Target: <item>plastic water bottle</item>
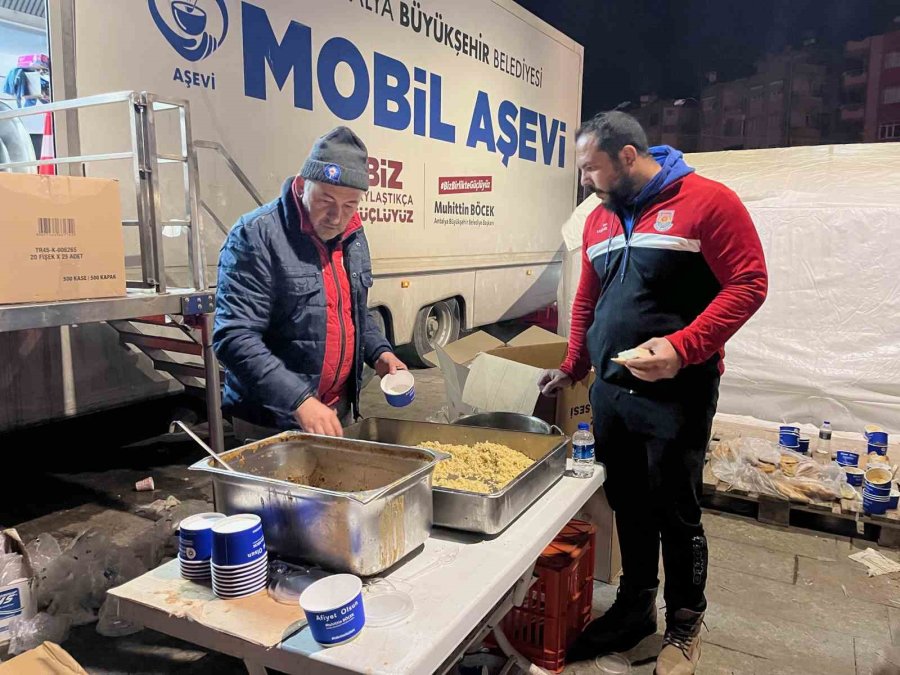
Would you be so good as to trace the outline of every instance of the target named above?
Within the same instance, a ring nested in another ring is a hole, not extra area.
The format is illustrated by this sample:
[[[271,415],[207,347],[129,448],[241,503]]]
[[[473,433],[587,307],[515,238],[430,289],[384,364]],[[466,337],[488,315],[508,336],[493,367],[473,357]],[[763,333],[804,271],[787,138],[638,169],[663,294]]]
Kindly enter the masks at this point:
[[[579,423],[578,428],[572,439],[573,451],[573,472],[575,477],[582,478],[589,478],[593,475],[595,459],[594,438],[588,423]]]
[[[819,429],[819,436],[816,451],[816,459],[821,463],[826,463],[830,462],[832,458],[831,449],[832,429],[829,421],[825,419]]]

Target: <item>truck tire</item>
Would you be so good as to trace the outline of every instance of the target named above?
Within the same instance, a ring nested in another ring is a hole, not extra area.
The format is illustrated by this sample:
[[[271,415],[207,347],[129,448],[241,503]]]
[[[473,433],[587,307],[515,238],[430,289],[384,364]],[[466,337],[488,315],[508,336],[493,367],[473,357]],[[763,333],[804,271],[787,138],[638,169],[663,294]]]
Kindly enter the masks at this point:
[[[377,309],[369,309],[369,317],[378,326],[382,333],[386,335],[386,323],[383,314]],[[364,363],[363,372],[362,385],[363,389],[369,384],[375,375],[375,371]]]
[[[425,355],[433,351],[436,346],[444,346],[458,339],[461,327],[460,307],[458,302],[454,299],[448,299],[423,308],[418,313],[414,327],[412,347],[414,351],[414,356],[418,366],[426,368],[435,366],[424,359]]]

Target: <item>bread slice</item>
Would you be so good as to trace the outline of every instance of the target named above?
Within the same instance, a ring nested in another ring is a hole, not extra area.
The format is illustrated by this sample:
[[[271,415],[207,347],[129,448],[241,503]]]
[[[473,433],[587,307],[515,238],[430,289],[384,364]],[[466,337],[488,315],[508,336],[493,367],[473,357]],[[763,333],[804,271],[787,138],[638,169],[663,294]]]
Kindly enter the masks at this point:
[[[615,363],[622,365],[628,361],[644,358],[652,357],[652,352],[645,348],[638,347],[620,352],[617,357],[610,359]]]

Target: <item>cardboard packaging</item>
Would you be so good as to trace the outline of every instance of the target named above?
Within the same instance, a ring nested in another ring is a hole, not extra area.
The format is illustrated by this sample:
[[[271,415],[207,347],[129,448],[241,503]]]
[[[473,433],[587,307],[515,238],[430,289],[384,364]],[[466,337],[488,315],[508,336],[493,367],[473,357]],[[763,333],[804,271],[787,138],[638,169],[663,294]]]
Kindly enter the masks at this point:
[[[53,642],[45,642],[39,646],[23,653],[4,663],[0,663],[0,675],[89,675],[65,650]]]
[[[484,332],[479,331],[437,350],[425,357],[441,368],[444,375],[447,392],[450,419],[477,411],[510,412],[536,416],[551,424],[556,424],[569,437],[576,431],[579,422],[591,422],[591,408],[589,398],[589,388],[594,376],[563,391],[555,400],[541,396],[537,384],[541,371],[548,368],[558,368],[566,355],[567,339],[538,327],[531,327],[506,343]]]
[[[555,424],[569,437],[575,432],[579,423],[593,421],[588,389],[594,380],[593,372],[586,380],[563,392],[554,400],[540,395],[537,383],[543,369],[559,367],[565,356],[568,340],[538,327],[531,327],[506,343],[482,331],[477,332],[437,350],[425,357],[441,368],[446,386],[450,419],[477,411],[512,412],[536,416],[551,424]],[[621,571],[621,560],[613,513],[604,494],[600,489],[576,517],[597,526],[594,578],[611,584]]]
[[[10,582],[0,587],[0,647],[4,647],[9,641],[9,625],[16,618],[32,619],[36,611],[35,599],[33,589],[33,572],[24,546],[16,530],[10,529],[0,532],[0,554],[13,553],[19,553],[23,558],[26,575]]]
[[[601,488],[587,502],[575,518],[588,522],[596,527],[596,538],[594,579],[613,585],[622,569],[621,556],[616,525],[613,512],[605,495],[605,490]]]
[[[44,302],[124,296],[126,291],[124,239],[119,188],[116,181],[107,179],[25,174],[0,173],[0,202],[3,206],[0,215],[0,304]]]

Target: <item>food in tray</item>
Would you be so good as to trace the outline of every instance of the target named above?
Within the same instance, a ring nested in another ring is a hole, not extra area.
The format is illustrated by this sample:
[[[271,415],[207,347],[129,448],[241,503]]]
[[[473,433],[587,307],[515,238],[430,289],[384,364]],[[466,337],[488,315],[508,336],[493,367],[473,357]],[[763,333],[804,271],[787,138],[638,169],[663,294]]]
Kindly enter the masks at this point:
[[[628,361],[644,358],[652,357],[652,352],[645,348],[638,347],[620,352],[617,356],[611,359],[615,363],[622,365]]]
[[[419,447],[447,453],[452,457],[436,465],[432,484],[437,487],[489,494],[498,491],[535,463],[530,457],[505,445],[489,442],[480,442],[473,445],[447,444],[436,442],[423,442]]]

